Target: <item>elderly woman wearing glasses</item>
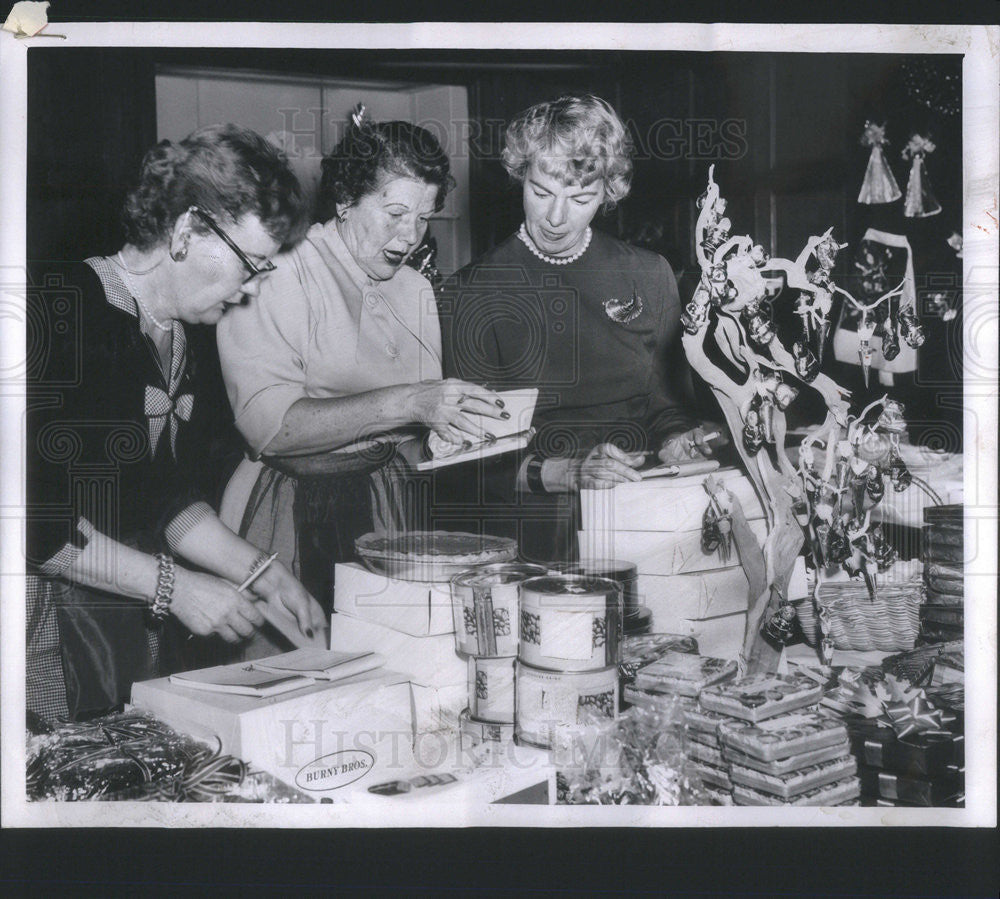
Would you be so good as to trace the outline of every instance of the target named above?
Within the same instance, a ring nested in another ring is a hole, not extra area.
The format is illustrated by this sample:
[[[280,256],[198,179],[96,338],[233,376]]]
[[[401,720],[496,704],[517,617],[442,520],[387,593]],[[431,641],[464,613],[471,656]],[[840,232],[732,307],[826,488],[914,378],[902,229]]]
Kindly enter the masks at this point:
[[[37,262],[28,299],[36,321],[53,322],[45,336],[49,344],[29,376],[28,457],[28,708],[46,718],[90,716],[126,701],[132,684],[178,664],[168,656],[184,635],[216,635],[232,643],[250,636],[265,620],[264,612],[292,613],[305,639],[325,625],[321,610],[280,558],[265,566],[269,556],[225,527],[207,502],[218,492],[220,445],[228,411],[213,345],[193,325],[215,325],[231,306],[254,300],[274,256],[298,219],[299,187],[281,155],[254,132],[230,125],[201,129],[180,142],[161,141],[144,158],[138,185],[127,197],[123,216],[127,243],[115,254],[68,266]],[[258,575],[246,592],[236,589],[253,574]],[[58,317],[77,324],[62,329]]]
[[[711,454],[704,429],[684,410],[667,373],[669,348],[678,334],[681,308],[675,276],[663,257],[624,243],[590,227],[598,211],[608,210],[628,195],[631,175],[630,140],[623,124],[607,102],[592,96],[567,96],[529,108],[508,125],[502,163],[522,194],[524,221],[517,232],[452,278],[442,293],[442,308],[452,312],[443,322],[446,373],[506,389],[535,385],[541,390],[533,421],[538,434],[529,450],[511,470],[512,456],[486,462],[485,482],[493,500],[504,506],[503,521],[520,520],[522,554],[538,562],[565,559],[575,554],[572,494],[582,487],[603,488],[641,479],[636,469],[650,454],[669,464]]]
[[[395,450],[401,440],[429,429],[454,444],[489,434],[489,421],[509,416],[494,393],[472,383],[441,379],[440,332],[433,290],[426,278],[405,264],[423,240],[431,215],[441,210],[452,181],[448,159],[435,137],[423,128],[400,121],[376,123],[356,114],[338,146],[324,159],[320,195],[323,221],[313,226],[300,244],[279,259],[257,302],[226,317],[217,333],[223,371],[238,426],[249,444],[252,458],[241,465],[227,491],[227,508],[232,497],[240,532],[257,542],[295,554],[300,578],[324,605],[332,601],[333,563],[354,559],[354,539],[368,532],[398,532],[408,525],[403,490],[408,472]]]

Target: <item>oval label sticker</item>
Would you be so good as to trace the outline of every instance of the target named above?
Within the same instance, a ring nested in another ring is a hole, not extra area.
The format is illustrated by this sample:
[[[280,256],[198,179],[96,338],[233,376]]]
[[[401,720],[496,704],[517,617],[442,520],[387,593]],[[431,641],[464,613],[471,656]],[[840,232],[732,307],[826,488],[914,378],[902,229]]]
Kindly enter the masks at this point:
[[[375,756],[370,752],[358,749],[337,752],[315,759],[301,768],[295,776],[295,784],[302,789],[313,791],[328,791],[338,789],[357,781],[371,770],[375,762]]]

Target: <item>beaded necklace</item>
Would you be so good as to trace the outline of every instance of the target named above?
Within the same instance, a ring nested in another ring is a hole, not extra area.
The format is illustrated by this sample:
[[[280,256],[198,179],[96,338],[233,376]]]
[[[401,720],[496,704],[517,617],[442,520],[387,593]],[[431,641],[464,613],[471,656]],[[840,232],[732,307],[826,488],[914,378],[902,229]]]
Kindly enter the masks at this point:
[[[172,331],[172,324],[162,322],[153,315],[138,295],[135,286],[130,277],[131,272],[126,265],[120,250],[116,257],[122,271],[126,285],[139,308],[146,316],[154,327],[161,331],[166,332]]]
[[[527,231],[526,226],[522,223],[517,233],[519,238],[534,256],[545,262],[555,265],[566,265],[579,259],[588,249],[592,236],[592,229],[588,226],[585,232],[582,247],[575,253],[566,257],[552,257],[541,252],[534,243]]]

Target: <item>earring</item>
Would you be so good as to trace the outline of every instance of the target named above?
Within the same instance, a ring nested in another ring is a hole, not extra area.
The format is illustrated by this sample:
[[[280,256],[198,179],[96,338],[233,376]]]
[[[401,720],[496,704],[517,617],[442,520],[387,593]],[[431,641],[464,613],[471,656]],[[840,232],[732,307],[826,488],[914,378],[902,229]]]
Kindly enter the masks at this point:
[[[171,258],[176,262],[182,261],[186,258],[188,250],[188,243],[186,237],[182,237],[180,246],[178,249],[169,251]]]

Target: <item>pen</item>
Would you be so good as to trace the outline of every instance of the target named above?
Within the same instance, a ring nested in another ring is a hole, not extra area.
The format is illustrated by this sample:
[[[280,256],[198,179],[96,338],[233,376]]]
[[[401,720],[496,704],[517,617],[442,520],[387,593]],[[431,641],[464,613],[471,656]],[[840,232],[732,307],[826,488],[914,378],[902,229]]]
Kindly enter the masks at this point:
[[[259,568],[247,577],[245,581],[237,588],[237,592],[242,592],[254,583],[268,568],[277,557],[278,553],[276,552],[269,556]]]

